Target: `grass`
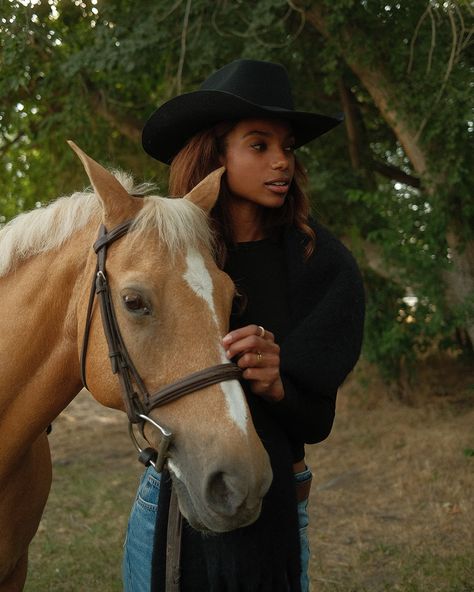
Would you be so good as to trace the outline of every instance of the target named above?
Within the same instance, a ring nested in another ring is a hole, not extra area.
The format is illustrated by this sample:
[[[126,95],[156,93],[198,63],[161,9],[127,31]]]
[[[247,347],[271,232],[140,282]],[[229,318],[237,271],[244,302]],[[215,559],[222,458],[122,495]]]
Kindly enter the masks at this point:
[[[465,555],[442,557],[433,555],[429,552],[420,552],[416,549],[391,545],[378,544],[373,547],[370,552],[364,552],[359,556],[355,566],[336,580],[325,579],[319,575],[315,579],[317,591],[346,592],[463,592],[470,592],[474,591],[473,576],[474,566],[472,556],[466,551]]]
[[[30,548],[30,558],[26,592],[77,592],[88,591],[117,592],[122,590],[121,577],[121,556],[127,518],[133,499],[140,469],[127,437],[125,417],[97,407],[95,403],[80,395],[79,411],[69,410],[55,423],[51,437],[54,478],[51,492],[39,531]],[[99,418],[92,416],[100,411]]]
[[[474,592],[474,535],[473,480],[474,457],[464,451],[474,449],[474,405],[465,392],[439,398],[431,397],[410,406],[391,401],[381,385],[372,384],[369,393],[358,394],[356,382],[345,386],[339,400],[336,423],[329,439],[320,445],[308,447],[307,460],[315,475],[310,503],[311,575],[314,592]],[[121,590],[121,554],[126,522],[141,470],[128,439],[124,415],[100,407],[82,393],[55,423],[51,439],[54,467],[53,487],[39,532],[31,547],[27,592],[113,592]]]
[[[438,401],[428,396],[409,407],[391,400],[384,394],[379,397],[376,389],[362,402],[353,383],[343,390],[332,435],[325,443],[310,448],[308,458],[316,473],[316,488],[312,493],[313,519],[311,529],[313,557],[311,571],[316,592],[474,592],[474,517],[473,513],[474,459],[463,451],[473,443],[474,408],[472,398],[466,402],[465,392],[458,391]]]
[[[82,461],[66,466],[55,467],[55,480],[52,493],[39,532],[30,549],[30,566],[26,590],[33,592],[50,590],[59,591],[102,590],[118,591],[122,589],[120,575],[120,559],[127,513],[131,505],[131,497],[137,481],[129,478],[112,478],[110,472]]]

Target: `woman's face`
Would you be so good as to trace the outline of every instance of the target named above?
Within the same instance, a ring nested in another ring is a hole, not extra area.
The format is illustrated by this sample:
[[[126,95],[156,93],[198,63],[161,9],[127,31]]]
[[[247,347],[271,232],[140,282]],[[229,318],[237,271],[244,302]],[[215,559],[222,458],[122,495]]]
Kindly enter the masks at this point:
[[[225,154],[222,158],[222,164],[226,167],[228,186],[234,198],[238,200],[244,200],[264,207],[277,208],[283,205],[294,175],[295,163],[293,151],[295,142],[290,124],[284,121],[267,119],[246,119],[239,122],[229,133],[226,137],[226,149]]]

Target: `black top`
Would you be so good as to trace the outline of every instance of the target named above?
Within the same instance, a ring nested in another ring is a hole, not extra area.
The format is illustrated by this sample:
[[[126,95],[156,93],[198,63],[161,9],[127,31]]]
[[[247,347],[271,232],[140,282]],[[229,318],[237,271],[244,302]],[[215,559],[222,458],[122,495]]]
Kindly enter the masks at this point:
[[[364,320],[364,292],[362,278],[352,254],[332,233],[318,223],[310,221],[316,237],[314,252],[307,260],[304,256],[304,250],[307,239],[300,231],[291,226],[284,233],[284,245],[287,268],[291,330],[282,343],[280,355],[280,369],[285,395],[283,399],[269,408],[273,416],[279,420],[293,440],[308,443],[317,443],[328,437],[334,420],[337,390],[356,363],[361,350]]]
[[[275,340],[281,347],[281,363],[280,370],[285,392],[285,398],[277,403],[269,403],[253,395],[246,389],[249,402],[256,397],[263,402],[261,412],[267,413],[281,425],[290,442],[295,462],[304,458],[304,443],[322,442],[329,434],[334,418],[337,389],[353,366],[360,352],[364,312],[364,298],[361,278],[355,262],[349,251],[325,228],[312,222],[316,237],[315,251],[308,261],[304,259],[305,236],[294,228],[289,228],[279,240],[269,239],[239,244],[229,252],[225,270],[234,281],[241,296],[237,301],[230,320],[231,329],[253,323],[264,326],[275,334]]]
[[[267,238],[262,240],[240,243],[229,249],[224,269],[235,283],[238,295],[235,301],[230,321],[230,330],[252,324],[260,325],[274,334],[276,343],[281,344],[291,329],[288,299],[287,274],[284,249],[281,240]],[[265,407],[272,404],[262,400],[256,401],[247,383],[243,380],[243,385],[245,390],[256,429],[260,431],[259,418],[266,415],[272,416]],[[294,462],[304,457],[304,448],[302,442],[290,440]]]
[[[229,250],[225,270],[234,281],[239,295],[235,301],[230,321],[230,330],[250,324],[261,325],[274,334],[276,343],[280,344],[290,330],[285,256],[282,245],[277,241],[270,239],[265,239],[257,241],[241,243]]]

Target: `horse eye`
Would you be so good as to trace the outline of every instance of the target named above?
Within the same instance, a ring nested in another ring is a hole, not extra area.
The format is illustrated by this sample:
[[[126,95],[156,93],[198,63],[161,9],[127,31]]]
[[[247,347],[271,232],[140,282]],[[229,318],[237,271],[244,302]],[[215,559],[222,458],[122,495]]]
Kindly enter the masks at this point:
[[[140,295],[124,295],[123,299],[125,306],[130,312],[137,313],[144,315],[150,315],[150,309],[146,305]]]

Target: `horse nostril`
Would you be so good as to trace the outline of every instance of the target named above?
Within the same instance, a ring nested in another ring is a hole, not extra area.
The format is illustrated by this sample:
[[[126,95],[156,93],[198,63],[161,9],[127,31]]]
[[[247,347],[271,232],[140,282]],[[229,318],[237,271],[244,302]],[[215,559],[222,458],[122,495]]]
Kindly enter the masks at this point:
[[[206,498],[209,504],[220,514],[231,515],[235,514],[246,498],[246,493],[233,478],[224,472],[219,471],[212,474],[209,479],[206,490]]]

